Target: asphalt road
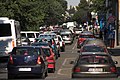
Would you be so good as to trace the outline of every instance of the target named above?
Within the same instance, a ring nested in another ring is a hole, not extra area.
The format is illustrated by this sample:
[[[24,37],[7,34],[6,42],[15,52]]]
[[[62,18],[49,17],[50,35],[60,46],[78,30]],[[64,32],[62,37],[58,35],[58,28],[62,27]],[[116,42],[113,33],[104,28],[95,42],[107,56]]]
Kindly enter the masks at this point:
[[[76,46],[77,44],[77,40],[75,39],[73,43],[74,44],[69,45],[71,44],[66,45],[66,50],[65,52],[61,52],[61,56],[56,62],[56,69],[55,73],[48,73],[48,76],[44,79],[47,80],[120,80],[120,77],[116,78],[104,78],[106,79],[102,78],[91,78],[93,79],[88,78],[90,79],[86,78],[76,79],[71,79],[71,70],[73,66],[74,65],[69,63],[72,61],[74,61],[79,54],[77,53],[77,49],[78,50]],[[120,52],[119,47],[117,50],[113,50],[114,52],[112,55],[113,59],[116,61],[118,61],[118,64],[116,65],[118,68],[118,72],[120,72]],[[0,80],[7,80],[7,70],[3,69],[0,69]],[[23,77],[20,79],[13,79],[16,80],[41,80],[39,79],[32,78],[34,79],[28,78],[23,78]]]

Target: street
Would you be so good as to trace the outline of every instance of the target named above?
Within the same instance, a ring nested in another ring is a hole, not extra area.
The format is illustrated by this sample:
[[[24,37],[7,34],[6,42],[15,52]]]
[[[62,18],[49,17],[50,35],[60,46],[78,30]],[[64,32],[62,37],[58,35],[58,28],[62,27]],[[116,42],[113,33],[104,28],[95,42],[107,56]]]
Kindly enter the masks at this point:
[[[77,49],[78,50],[76,46],[77,44],[77,40],[75,39],[73,43],[74,44],[69,45],[71,44],[66,45],[66,49],[65,52],[61,52],[61,56],[60,57],[56,62],[56,69],[55,73],[49,73],[47,77],[46,76],[45,80],[71,80],[71,70],[73,66],[74,65],[69,63],[72,61],[74,61],[79,54],[77,53]],[[5,70],[1,69],[0,72],[0,80],[7,80],[7,70],[3,69]],[[117,66],[119,71],[120,67],[120,62],[119,58],[120,60],[120,55],[118,55],[111,54],[114,56],[112,56],[114,60],[114,61],[118,61],[118,62]],[[35,79],[33,78],[34,79],[29,78],[31,79],[27,78],[23,78],[23,77],[20,79],[18,80],[38,80],[40,79]],[[113,79],[108,78],[106,79],[105,77],[105,80],[119,80],[120,76],[118,79],[115,79],[111,78]],[[86,78],[82,79],[84,78],[78,80],[93,80],[93,79],[84,79]],[[97,79],[97,80],[101,80],[103,78],[96,78],[96,79],[94,78],[94,80],[96,80]],[[116,54],[117,54],[118,51],[116,51]],[[14,79],[17,80],[19,79]]]

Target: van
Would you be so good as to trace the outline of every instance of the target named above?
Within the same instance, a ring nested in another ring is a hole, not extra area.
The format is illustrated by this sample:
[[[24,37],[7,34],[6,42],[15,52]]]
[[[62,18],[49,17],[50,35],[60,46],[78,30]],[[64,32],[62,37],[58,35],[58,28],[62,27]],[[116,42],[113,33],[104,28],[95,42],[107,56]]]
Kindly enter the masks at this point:
[[[24,37],[29,38],[30,42],[33,43],[36,37],[37,38],[39,36],[39,32],[37,31],[21,31],[21,36]]]

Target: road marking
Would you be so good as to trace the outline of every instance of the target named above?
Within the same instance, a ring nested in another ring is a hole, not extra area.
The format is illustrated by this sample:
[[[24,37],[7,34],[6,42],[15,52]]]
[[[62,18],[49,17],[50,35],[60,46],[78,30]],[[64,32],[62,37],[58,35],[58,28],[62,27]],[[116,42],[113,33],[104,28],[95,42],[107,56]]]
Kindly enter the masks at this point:
[[[64,70],[68,70],[73,68],[65,68],[63,69],[59,69],[57,73],[57,74],[62,75],[69,75],[67,74],[62,74],[61,71]]]
[[[64,63],[63,61],[62,65],[66,65],[65,64],[68,59],[76,59],[74,58],[65,58]]]
[[[77,44],[77,42],[76,42],[72,49],[76,49],[75,48]]]

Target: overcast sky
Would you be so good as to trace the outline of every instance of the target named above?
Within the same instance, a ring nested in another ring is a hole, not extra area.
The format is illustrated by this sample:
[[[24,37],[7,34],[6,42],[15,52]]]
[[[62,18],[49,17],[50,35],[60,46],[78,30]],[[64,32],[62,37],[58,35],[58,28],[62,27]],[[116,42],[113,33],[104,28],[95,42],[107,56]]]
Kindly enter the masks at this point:
[[[66,0],[68,3],[68,8],[71,4],[73,6],[77,6],[80,2],[80,0]]]

